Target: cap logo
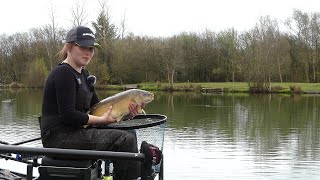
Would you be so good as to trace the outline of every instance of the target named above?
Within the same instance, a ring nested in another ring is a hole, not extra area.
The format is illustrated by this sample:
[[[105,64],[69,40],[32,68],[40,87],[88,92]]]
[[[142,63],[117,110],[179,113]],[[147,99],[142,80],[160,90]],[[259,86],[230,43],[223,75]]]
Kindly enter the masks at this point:
[[[82,36],[92,36],[90,37],[95,38],[94,34],[90,33],[83,33]]]

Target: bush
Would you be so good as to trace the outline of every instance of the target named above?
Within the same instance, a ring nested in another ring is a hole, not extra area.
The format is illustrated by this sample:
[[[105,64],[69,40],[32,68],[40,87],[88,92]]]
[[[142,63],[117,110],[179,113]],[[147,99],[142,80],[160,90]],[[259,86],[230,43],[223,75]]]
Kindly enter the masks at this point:
[[[174,87],[169,85],[170,86],[165,85],[167,86],[163,86],[163,90],[166,91],[171,92],[175,89],[172,88]]]
[[[249,85],[249,92],[254,93],[264,93],[271,92],[270,85],[270,83],[262,82],[249,82],[248,87]]]
[[[296,85],[291,85],[289,86],[291,93],[295,94],[300,93],[302,93],[302,90],[300,86]]]
[[[9,86],[11,88],[21,88],[22,86],[22,85],[16,82],[12,82]]]
[[[24,82],[30,87],[44,87],[45,81],[48,75],[48,71],[45,65],[45,62],[43,58],[37,58],[34,62],[30,64],[28,73],[25,77]]]
[[[202,88],[201,85],[190,84],[188,88],[190,91],[201,91]]]

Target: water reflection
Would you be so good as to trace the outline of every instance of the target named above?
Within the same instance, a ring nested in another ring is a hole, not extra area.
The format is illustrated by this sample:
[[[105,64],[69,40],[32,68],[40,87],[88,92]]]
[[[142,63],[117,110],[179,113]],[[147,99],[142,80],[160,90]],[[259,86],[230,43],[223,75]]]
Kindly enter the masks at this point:
[[[167,128],[165,134],[164,151],[165,179],[272,179],[318,179],[320,164],[319,121],[319,104],[320,96],[312,95],[293,96],[280,94],[262,95],[236,94],[225,94],[171,93],[155,92],[155,99],[145,109],[147,113],[164,114],[168,116]],[[39,133],[37,118],[41,110],[41,90],[13,92],[0,91],[1,110],[0,108],[1,141],[15,142],[31,138],[38,137]],[[117,92],[102,92],[98,92],[101,99]],[[6,100],[15,99],[11,102]]]
[[[319,110],[317,109],[319,100],[318,96],[263,95],[200,95],[180,94],[167,97],[168,106],[172,106],[167,111],[170,121],[168,125],[172,128],[167,131],[165,145],[174,159],[172,163],[181,161],[179,168],[175,167],[179,172],[168,170],[168,177],[175,179],[190,179],[194,178],[203,179],[257,179],[265,178],[269,179],[312,178],[317,179],[319,174],[316,170],[319,166]]]
[[[3,89],[0,93],[0,99],[1,103],[0,110],[0,120],[1,130],[0,134],[1,140],[10,143],[14,143],[34,138],[41,136],[40,135],[39,125],[37,121],[37,117],[39,116],[41,109],[41,90],[30,91],[32,90],[9,90],[3,91]],[[41,146],[41,142],[34,142],[25,145],[34,146]]]

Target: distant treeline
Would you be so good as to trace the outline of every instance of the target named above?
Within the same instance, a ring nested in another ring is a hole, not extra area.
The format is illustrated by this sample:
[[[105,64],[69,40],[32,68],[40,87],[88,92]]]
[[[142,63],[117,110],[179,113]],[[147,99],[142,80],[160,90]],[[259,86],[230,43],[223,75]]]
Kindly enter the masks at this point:
[[[98,41],[102,47],[96,51],[93,59],[87,68],[92,74],[97,76],[99,84],[124,84],[146,82],[253,82],[320,82],[320,13],[305,13],[295,9],[292,16],[286,22],[281,24],[275,19],[271,19],[270,16],[261,17],[254,28],[243,33],[231,28],[217,33],[206,29],[202,32],[188,32],[168,37],[157,37],[137,36],[131,33],[126,33],[125,21],[118,27],[111,23],[108,13],[103,7],[95,22],[91,22]],[[4,34],[0,36],[0,83],[7,84],[14,82],[22,83],[29,86],[43,86],[49,71],[62,61],[55,55],[63,46],[61,41],[65,36],[67,29],[55,27],[54,17],[50,25],[32,29],[28,32],[9,35]],[[81,25],[80,15],[74,16],[75,21],[74,25]],[[280,26],[286,26],[286,31],[280,30]]]

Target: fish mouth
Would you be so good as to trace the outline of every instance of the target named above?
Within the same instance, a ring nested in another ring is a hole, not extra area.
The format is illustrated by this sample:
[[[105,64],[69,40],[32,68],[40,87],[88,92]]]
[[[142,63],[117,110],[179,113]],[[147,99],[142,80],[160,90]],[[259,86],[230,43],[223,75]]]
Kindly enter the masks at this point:
[[[154,100],[154,94],[152,93],[150,93],[149,97],[145,103],[148,103]]]

